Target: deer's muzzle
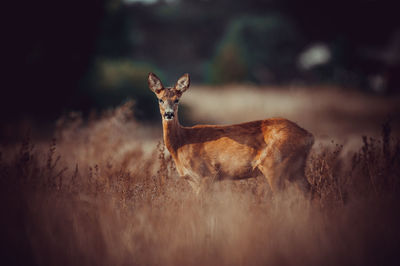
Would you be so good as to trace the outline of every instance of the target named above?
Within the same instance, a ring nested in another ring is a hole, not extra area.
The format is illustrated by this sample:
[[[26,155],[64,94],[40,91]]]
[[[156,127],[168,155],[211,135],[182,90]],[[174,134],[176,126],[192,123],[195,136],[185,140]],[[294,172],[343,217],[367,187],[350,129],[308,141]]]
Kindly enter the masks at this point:
[[[174,113],[172,112],[165,112],[164,115],[164,119],[168,120],[172,120],[174,116]]]

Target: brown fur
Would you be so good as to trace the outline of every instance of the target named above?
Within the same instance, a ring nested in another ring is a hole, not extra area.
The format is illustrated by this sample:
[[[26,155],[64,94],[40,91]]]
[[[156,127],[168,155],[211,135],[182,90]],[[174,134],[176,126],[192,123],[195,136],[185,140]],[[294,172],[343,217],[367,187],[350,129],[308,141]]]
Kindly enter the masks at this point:
[[[172,120],[163,119],[163,131],[164,143],[172,156],[179,174],[187,178],[194,189],[198,192],[202,187],[206,180],[237,179],[255,177],[261,173],[268,181],[273,191],[277,191],[285,188],[287,183],[294,182],[302,191],[309,191],[309,184],[304,174],[304,168],[309,151],[314,141],[313,135],[287,119],[276,118],[223,126],[213,125],[199,125],[192,127],[182,127],[179,123],[177,112],[178,106],[176,102],[189,85],[188,76],[182,76],[174,88],[165,88],[153,90],[151,84],[160,82],[154,74],[149,74],[149,80],[150,88],[156,93],[157,97],[163,101],[160,105],[160,111],[163,118],[166,108],[173,110],[174,116]],[[183,81],[187,81],[187,87],[181,85]],[[177,88],[178,84],[182,87]]]

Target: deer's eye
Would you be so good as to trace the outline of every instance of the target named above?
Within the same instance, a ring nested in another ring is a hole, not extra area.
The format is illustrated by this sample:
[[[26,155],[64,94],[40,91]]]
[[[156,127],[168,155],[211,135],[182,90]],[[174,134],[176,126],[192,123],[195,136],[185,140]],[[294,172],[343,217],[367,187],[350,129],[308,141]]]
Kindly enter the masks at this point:
[[[174,102],[176,105],[179,101],[179,99],[176,99]]]
[[[159,99],[159,103],[161,103],[161,104],[165,102],[161,99]]]

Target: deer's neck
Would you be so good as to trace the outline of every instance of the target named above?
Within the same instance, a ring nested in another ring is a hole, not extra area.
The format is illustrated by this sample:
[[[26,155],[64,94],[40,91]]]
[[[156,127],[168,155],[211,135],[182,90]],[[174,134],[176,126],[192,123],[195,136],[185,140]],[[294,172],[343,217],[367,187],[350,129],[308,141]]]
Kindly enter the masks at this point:
[[[181,136],[182,128],[179,123],[178,117],[176,117],[171,121],[166,122],[168,121],[163,120],[162,125],[163,123],[163,137],[165,145],[173,157],[176,157],[178,147],[180,146],[180,141],[182,140]]]

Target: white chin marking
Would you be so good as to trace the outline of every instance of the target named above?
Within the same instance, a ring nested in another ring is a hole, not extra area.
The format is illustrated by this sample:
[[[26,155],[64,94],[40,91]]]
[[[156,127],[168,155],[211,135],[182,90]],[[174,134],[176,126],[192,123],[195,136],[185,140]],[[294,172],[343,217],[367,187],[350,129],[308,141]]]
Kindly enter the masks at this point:
[[[168,118],[164,117],[163,119],[167,121],[172,121],[174,119],[172,118]]]

